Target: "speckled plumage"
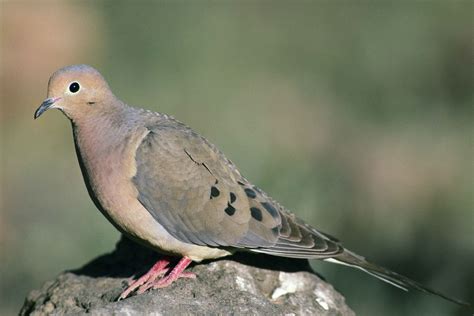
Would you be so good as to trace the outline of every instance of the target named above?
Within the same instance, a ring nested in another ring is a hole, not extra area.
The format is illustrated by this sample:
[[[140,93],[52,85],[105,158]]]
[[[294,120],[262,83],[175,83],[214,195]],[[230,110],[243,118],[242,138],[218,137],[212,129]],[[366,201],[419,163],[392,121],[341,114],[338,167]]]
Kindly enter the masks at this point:
[[[58,70],[50,79],[48,89],[48,98],[35,113],[35,119],[49,108],[58,108],[71,120],[77,154],[89,193],[96,205],[110,222],[123,233],[132,239],[165,254],[185,257],[174,270],[167,269],[168,259],[161,260],[148,273],[133,284],[121,295],[123,299],[137,288],[139,293],[148,289],[166,286],[178,278],[190,262],[221,257],[243,250],[293,258],[322,259],[359,268],[385,281],[402,288],[412,288],[446,297],[411,280],[368,262],[364,258],[345,249],[337,239],[306,224],[242,176],[234,164],[212,144],[184,124],[165,114],[156,113],[128,106],[115,96],[104,79],[94,68],[84,65],[75,65]],[[166,277],[156,281],[158,276],[166,273]]]

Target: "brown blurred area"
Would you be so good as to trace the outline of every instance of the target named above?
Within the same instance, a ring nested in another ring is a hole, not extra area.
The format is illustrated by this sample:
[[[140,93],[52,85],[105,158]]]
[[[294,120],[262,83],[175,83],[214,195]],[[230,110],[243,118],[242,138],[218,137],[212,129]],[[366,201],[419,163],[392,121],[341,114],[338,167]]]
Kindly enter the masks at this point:
[[[0,117],[1,133],[1,176],[0,251],[2,255],[1,279],[2,283],[0,288],[2,300],[0,311],[2,315],[18,312],[27,288],[44,280],[42,273],[50,263],[47,259],[42,263],[37,263],[43,253],[48,259],[47,249],[51,247],[51,243],[44,244],[43,233],[50,228],[44,224],[46,220],[51,225],[62,225],[54,220],[54,213],[42,213],[38,204],[38,198],[43,192],[48,190],[48,172],[56,173],[54,158],[61,149],[58,142],[49,143],[42,140],[55,131],[46,125],[45,133],[42,137],[33,123],[32,111],[45,98],[47,81],[51,73],[59,67],[80,62],[86,58],[92,62],[100,62],[104,49],[104,31],[99,12],[87,6],[64,1],[51,2],[19,1],[17,2],[1,2],[1,82],[1,113]],[[42,166],[40,160],[53,162]],[[53,238],[65,238],[57,235]],[[70,163],[75,161],[70,157]],[[80,175],[75,171],[75,177]]]
[[[119,234],[97,211],[87,195],[74,152],[69,123],[59,112],[50,112],[33,122],[33,112],[45,97],[48,78],[55,70],[68,64],[87,63],[99,68],[117,95],[128,103],[175,115],[216,144],[238,165],[244,175],[309,223],[340,238],[351,249],[377,262],[451,295],[473,302],[474,294],[474,259],[473,84],[473,3],[469,1],[363,4],[316,2],[167,2],[7,1],[1,3],[0,170],[0,315],[17,314],[26,294],[63,270],[78,267],[93,257],[111,249]],[[316,262],[313,266],[344,294],[350,306],[360,315],[463,315],[456,306],[416,293],[407,294],[353,270]]]

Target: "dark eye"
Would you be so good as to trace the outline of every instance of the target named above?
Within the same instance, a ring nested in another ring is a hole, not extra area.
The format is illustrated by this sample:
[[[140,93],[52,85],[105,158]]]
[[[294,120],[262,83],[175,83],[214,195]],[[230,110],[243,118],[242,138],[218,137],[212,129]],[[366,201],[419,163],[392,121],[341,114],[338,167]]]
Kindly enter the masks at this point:
[[[79,83],[75,82],[74,82],[70,84],[69,89],[70,92],[75,93],[79,91],[80,87]]]

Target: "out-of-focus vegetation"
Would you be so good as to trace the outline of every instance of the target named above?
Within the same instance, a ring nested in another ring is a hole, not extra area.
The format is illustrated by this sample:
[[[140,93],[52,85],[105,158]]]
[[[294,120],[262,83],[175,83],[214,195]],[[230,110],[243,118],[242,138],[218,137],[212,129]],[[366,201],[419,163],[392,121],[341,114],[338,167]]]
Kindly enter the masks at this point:
[[[76,267],[113,247],[119,235],[94,207],[87,194],[75,156],[69,123],[59,112],[49,112],[36,122],[32,119],[34,110],[45,97],[48,75],[61,66],[77,63],[94,64],[106,77],[116,94],[129,103],[172,114],[212,140],[239,166],[243,174],[309,223],[344,240],[346,246],[375,261],[453,296],[474,302],[473,129],[473,1],[367,3],[290,1],[283,2],[215,1],[146,2],[68,2],[10,1],[1,3],[1,112],[0,315],[17,313],[27,292],[64,269]],[[434,315],[463,314],[457,306],[419,293],[405,293],[357,271],[316,261],[314,265],[344,296],[359,315]]]

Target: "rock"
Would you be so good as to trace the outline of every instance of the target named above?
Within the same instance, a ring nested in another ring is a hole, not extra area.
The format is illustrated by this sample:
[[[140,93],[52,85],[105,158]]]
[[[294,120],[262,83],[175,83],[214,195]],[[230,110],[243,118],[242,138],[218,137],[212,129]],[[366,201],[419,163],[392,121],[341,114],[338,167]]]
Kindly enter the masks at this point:
[[[307,261],[281,258],[249,253],[240,253],[228,258],[193,265],[190,270],[197,274],[197,279],[180,279],[168,288],[151,291],[116,302],[117,297],[126,286],[128,278],[138,271],[141,275],[150,267],[157,258],[157,254],[122,237],[114,252],[99,257],[79,269],[62,273],[55,280],[46,282],[41,289],[33,291],[28,295],[19,315],[36,315],[59,314],[78,315],[82,314],[101,315],[140,315],[145,314],[162,315],[226,315],[230,314],[263,315],[354,315],[353,311],[346,305],[343,297],[319,277],[312,272]]]

